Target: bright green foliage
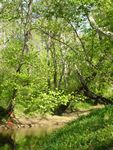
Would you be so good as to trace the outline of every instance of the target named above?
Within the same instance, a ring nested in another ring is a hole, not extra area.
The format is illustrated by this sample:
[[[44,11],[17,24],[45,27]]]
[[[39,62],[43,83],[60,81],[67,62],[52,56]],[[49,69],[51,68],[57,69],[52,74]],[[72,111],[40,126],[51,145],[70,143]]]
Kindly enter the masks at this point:
[[[90,115],[80,117],[79,119],[72,122],[68,124],[68,125],[53,133],[44,137],[38,138],[37,139],[33,137],[30,139],[31,143],[29,144],[34,145],[33,149],[46,150],[56,150],[60,149],[65,150],[76,150],[74,149],[81,150],[89,150],[87,149],[101,150],[105,149],[110,148],[112,149],[113,145],[112,141],[113,139],[113,130],[112,126],[113,118],[113,108],[109,106],[110,107],[108,107],[98,110],[93,111]],[[23,142],[23,148],[24,146],[25,142],[24,144]]]
[[[28,101],[28,108],[24,111],[28,113],[31,111],[34,113],[38,112],[37,113],[39,114],[50,113],[53,111],[54,111],[55,108],[62,104],[66,105],[68,101],[68,96],[63,94],[64,93],[57,91],[59,92],[50,91],[47,93],[41,93],[35,98],[33,99],[32,97],[31,101]]]
[[[57,0],[50,0],[46,1],[42,0],[31,1],[17,0],[1,0],[0,5],[0,44],[0,103],[6,106],[9,101],[13,99],[17,105],[24,105],[25,110],[41,112],[49,112],[55,109],[59,105],[71,100],[67,96],[75,91],[75,101],[78,101],[78,94],[81,98],[83,94],[82,84],[77,74],[77,69],[85,81],[90,91],[108,98],[112,101],[113,95],[112,89],[113,71],[112,58],[113,52],[112,19],[113,9],[112,11],[113,2],[110,0],[103,0],[99,1],[95,0],[65,0],[61,1]],[[14,94],[15,90],[17,91],[15,97]],[[55,93],[51,95],[50,91]],[[63,90],[64,94],[57,94],[62,93]]]
[[[0,106],[7,107],[9,102],[13,101],[15,105],[16,114],[21,115],[22,113],[35,115],[48,113],[51,114],[61,106],[67,106],[69,110],[75,111],[81,108],[82,110],[94,103],[94,100],[101,102],[113,104],[113,26],[113,0],[1,0],[0,3]],[[29,137],[22,141],[23,146],[25,145],[24,149],[43,150],[96,150],[113,149],[113,107],[107,107],[96,111],[87,116],[74,121],[62,129],[42,139],[36,139]],[[33,147],[29,147],[29,139]],[[23,147],[18,146],[19,150],[23,150]]]

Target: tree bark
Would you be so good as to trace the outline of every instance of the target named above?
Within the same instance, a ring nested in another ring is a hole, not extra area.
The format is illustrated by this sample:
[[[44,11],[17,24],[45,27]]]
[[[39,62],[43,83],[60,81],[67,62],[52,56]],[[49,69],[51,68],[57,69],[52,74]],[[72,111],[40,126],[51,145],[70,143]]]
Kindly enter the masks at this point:
[[[103,35],[109,38],[113,38],[113,32],[109,31],[106,30],[98,26],[94,18],[92,18],[94,17],[89,15],[89,14],[86,14],[86,15],[91,27],[97,31],[98,33]]]
[[[54,90],[58,89],[57,88],[57,62],[56,49],[54,43],[52,43],[53,47],[52,45],[53,49],[53,67],[54,67],[53,80]]]
[[[97,103],[104,104],[113,104],[113,103],[110,99],[106,98],[101,95],[97,94],[90,90],[85,80],[84,79],[84,78],[81,74],[78,69],[76,69],[76,73],[79,80],[82,86],[81,91],[83,91],[84,96],[88,97],[89,98],[94,101],[94,99]]]
[[[66,111],[70,104],[70,100],[66,105],[63,105],[63,104],[59,106],[59,107],[54,110],[54,115],[61,115]]]
[[[46,48],[47,54],[47,63],[48,69],[47,67],[48,70],[47,81],[48,87],[48,91],[51,87],[50,74],[50,56],[51,42],[51,38],[52,37],[48,36],[48,41],[45,41]]]

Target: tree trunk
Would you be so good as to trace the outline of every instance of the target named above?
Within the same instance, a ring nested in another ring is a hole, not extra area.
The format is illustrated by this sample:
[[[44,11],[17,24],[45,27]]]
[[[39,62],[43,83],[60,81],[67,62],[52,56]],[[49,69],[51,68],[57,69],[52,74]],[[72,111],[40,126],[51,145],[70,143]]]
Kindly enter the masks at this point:
[[[32,19],[32,6],[33,0],[29,0],[28,3],[28,8],[25,8],[28,10],[26,16],[25,21],[26,19],[24,30],[24,40],[22,49],[21,58],[20,62],[17,69],[16,68],[16,73],[20,73],[21,69],[22,66],[24,62],[22,61],[24,61],[23,58],[25,52],[28,53],[29,52],[28,41],[30,40],[31,36],[31,32],[30,28]],[[12,92],[12,96],[11,101],[10,101],[8,106],[7,109],[11,107],[12,105],[13,107],[13,101],[14,101],[16,96],[17,90],[15,87],[14,90]],[[29,72],[29,68],[28,66],[28,70]]]
[[[61,115],[66,111],[70,104],[70,100],[66,105],[63,105],[63,104],[59,106],[59,107],[54,110],[54,115]]]
[[[47,78],[48,89],[52,88],[51,87],[50,74],[50,56],[51,42],[51,37],[49,35],[47,40],[49,41],[45,41],[46,48],[47,54],[47,64],[48,68],[46,69],[48,69],[48,73]]]
[[[56,57],[56,51],[54,43],[53,44],[53,61],[54,71],[53,78],[54,90],[56,90],[57,86],[57,57],[56,59],[57,55]]]
[[[62,81],[64,74],[65,68],[63,62],[62,64],[62,69],[58,83],[58,90],[62,89],[61,88]]]
[[[83,91],[84,96],[85,96],[91,99],[91,100],[95,100],[97,102],[95,103],[106,104],[113,104],[113,103],[110,99],[106,98],[101,95],[99,95],[91,91],[88,86],[83,77],[80,73],[78,69],[76,69],[76,73],[79,80],[82,86],[81,91]]]

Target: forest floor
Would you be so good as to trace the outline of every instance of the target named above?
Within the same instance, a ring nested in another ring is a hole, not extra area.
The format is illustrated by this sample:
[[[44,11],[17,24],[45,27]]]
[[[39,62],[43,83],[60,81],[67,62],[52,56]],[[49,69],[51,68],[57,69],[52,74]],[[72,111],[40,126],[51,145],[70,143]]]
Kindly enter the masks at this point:
[[[63,116],[48,115],[41,117],[29,117],[24,115],[20,117],[16,117],[18,118],[14,121],[17,123],[13,124],[3,124],[5,125],[1,124],[0,127],[0,132],[4,130],[2,129],[8,129],[12,128],[10,129],[25,128],[30,128],[34,127],[47,128],[52,130],[62,127],[66,124],[71,121],[79,118],[80,116],[89,114],[91,111],[97,109],[105,107],[102,105],[96,105],[98,106],[93,106],[89,109],[81,110],[77,110],[73,112],[67,112],[62,115]]]

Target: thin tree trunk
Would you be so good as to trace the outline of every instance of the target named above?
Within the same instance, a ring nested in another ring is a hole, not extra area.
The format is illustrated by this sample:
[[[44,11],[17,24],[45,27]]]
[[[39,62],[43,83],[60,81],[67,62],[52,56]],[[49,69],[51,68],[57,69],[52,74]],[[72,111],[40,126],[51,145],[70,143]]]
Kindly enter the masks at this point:
[[[62,81],[64,74],[65,68],[63,62],[62,65],[62,69],[59,80],[58,85],[58,90],[62,89],[61,88]]]
[[[57,62],[56,49],[54,43],[53,44],[53,59],[54,73],[53,78],[54,90],[56,90],[57,86]]]
[[[48,36],[48,43],[47,41],[45,42],[46,46],[47,56],[47,63],[48,69],[47,67],[48,71],[47,79],[48,89],[52,88],[51,87],[51,83],[50,78],[50,56],[51,42],[51,38],[52,37]]]
[[[64,61],[65,54],[63,54],[63,46],[60,42],[60,48],[61,60],[61,64],[62,66],[60,75],[58,83],[58,88],[60,91],[62,82],[65,72],[65,59]]]

